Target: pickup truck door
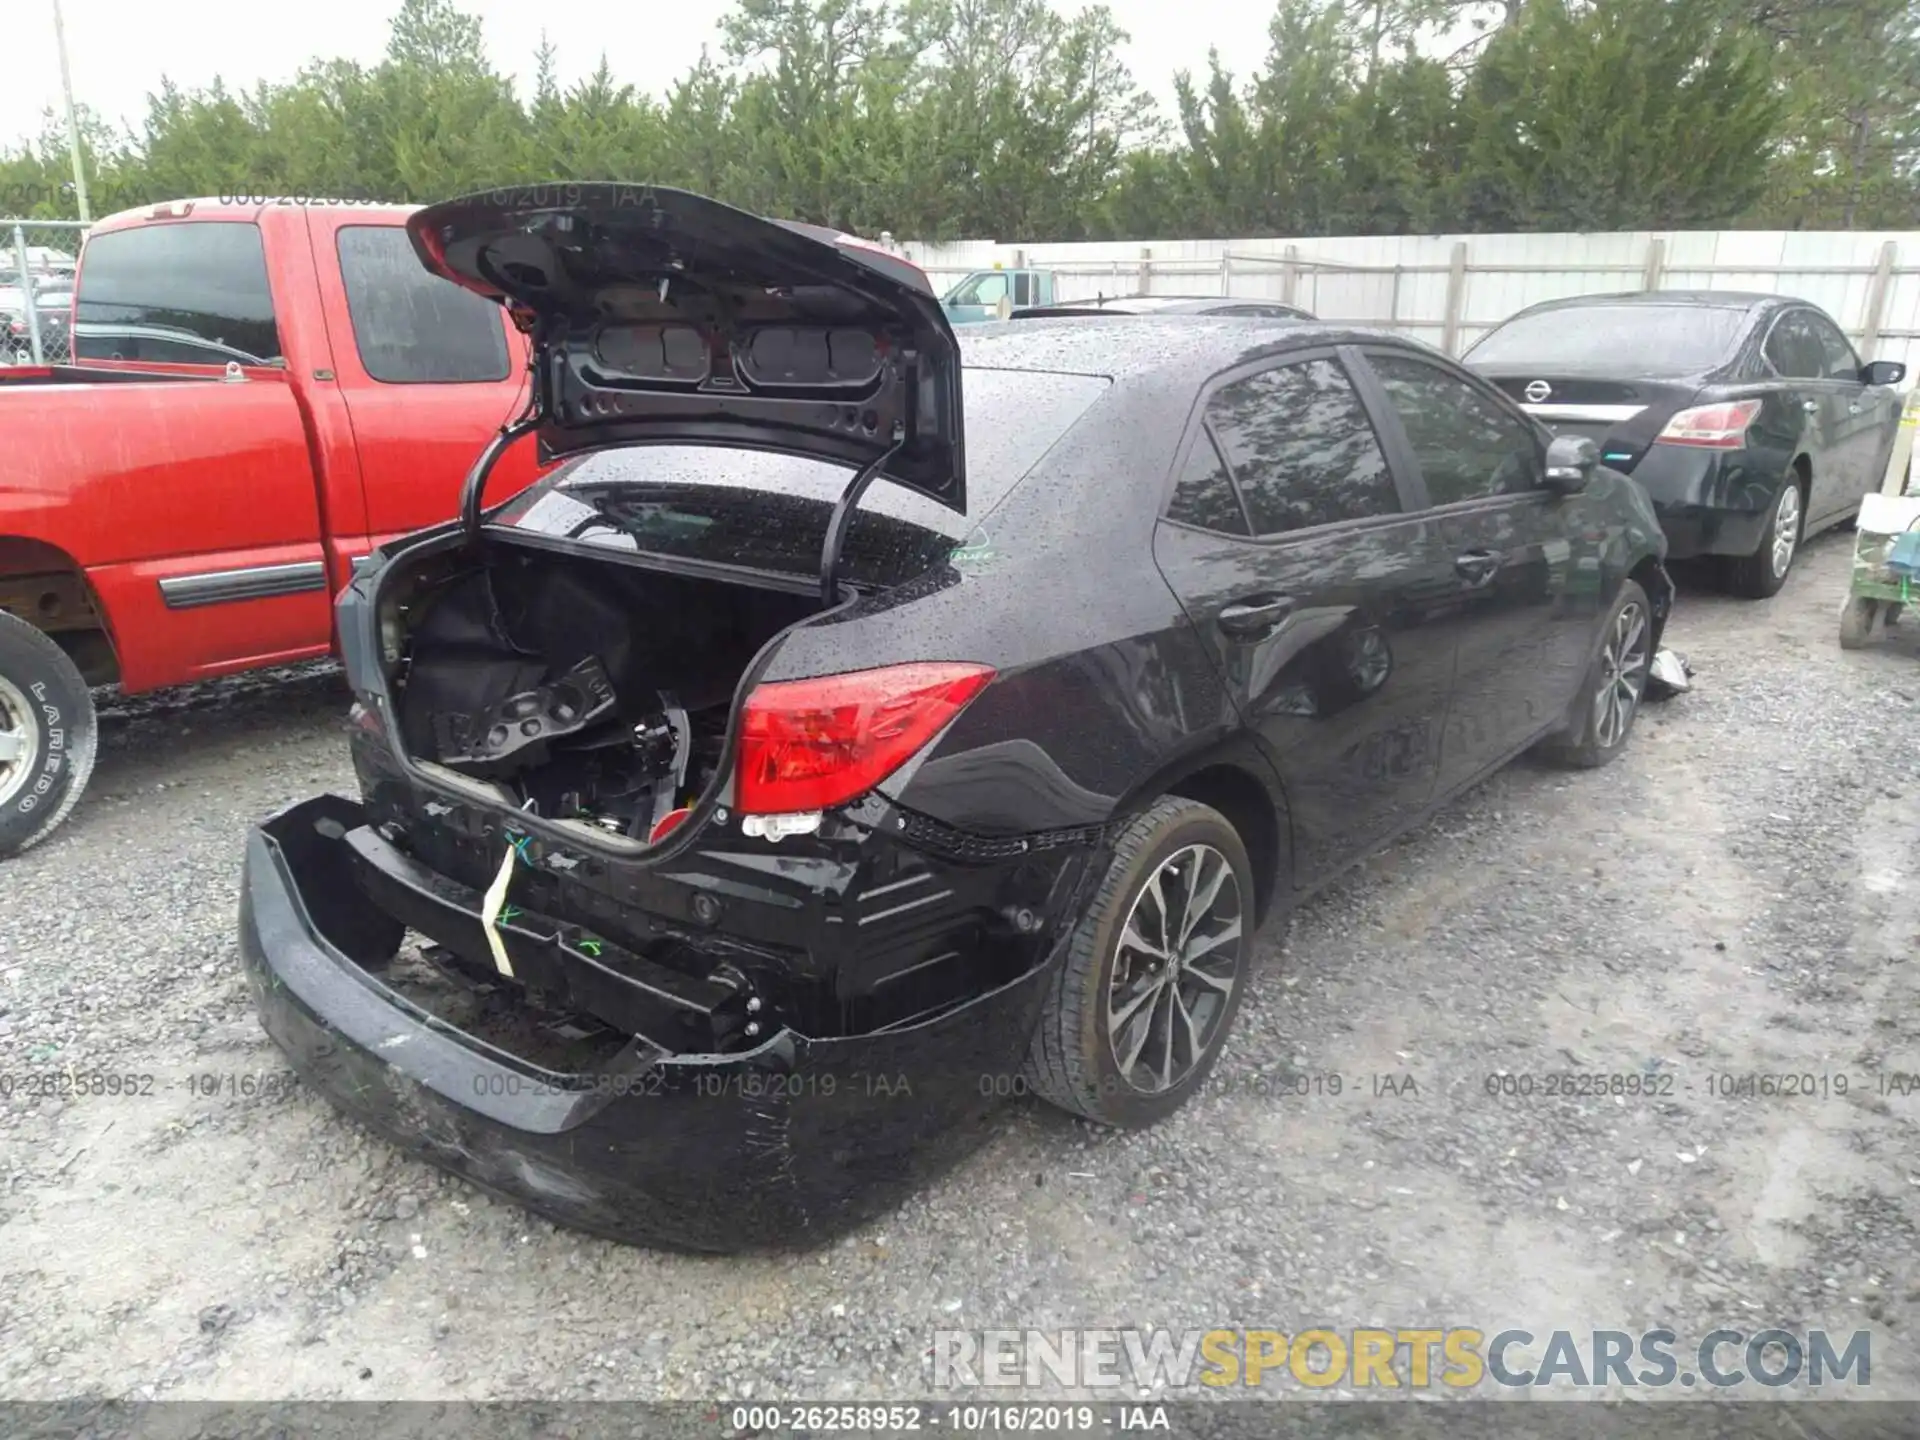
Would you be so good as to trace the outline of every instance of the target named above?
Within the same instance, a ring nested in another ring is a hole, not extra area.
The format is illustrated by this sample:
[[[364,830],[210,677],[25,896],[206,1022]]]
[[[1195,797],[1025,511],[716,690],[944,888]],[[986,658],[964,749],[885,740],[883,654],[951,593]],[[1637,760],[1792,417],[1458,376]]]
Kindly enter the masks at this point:
[[[63,548],[82,564],[114,631],[124,689],[134,692],[327,653],[331,627],[322,527],[296,376],[288,371],[300,314],[312,308],[299,265],[269,264],[264,222],[199,216],[106,226],[88,238],[78,300],[77,358],[103,370],[160,371],[181,380],[63,381],[13,398],[25,423],[0,446],[11,468],[0,489],[36,503],[32,535]]]
[[[424,270],[400,226],[346,210],[314,210],[307,212],[320,292],[330,338],[335,382],[350,421],[365,504],[365,534],[335,534],[337,553],[355,557],[390,539],[455,517],[463,477],[488,439],[519,412],[526,402],[526,342],[507,322],[503,309]],[[529,440],[503,459],[487,488],[488,501],[506,498],[533,480],[539,469]]]

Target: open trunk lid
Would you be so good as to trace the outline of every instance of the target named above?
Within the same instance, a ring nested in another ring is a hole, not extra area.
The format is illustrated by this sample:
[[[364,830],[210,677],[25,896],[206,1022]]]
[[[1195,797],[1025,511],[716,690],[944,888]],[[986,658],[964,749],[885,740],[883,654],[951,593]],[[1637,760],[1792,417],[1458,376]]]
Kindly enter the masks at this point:
[[[808,456],[876,473],[965,513],[959,346],[935,296],[902,265],[881,266],[859,246],[829,239],[680,190],[597,182],[500,189],[426,207],[408,220],[409,236],[426,268],[507,306],[534,343],[534,426],[546,461],[612,445],[711,444]]]

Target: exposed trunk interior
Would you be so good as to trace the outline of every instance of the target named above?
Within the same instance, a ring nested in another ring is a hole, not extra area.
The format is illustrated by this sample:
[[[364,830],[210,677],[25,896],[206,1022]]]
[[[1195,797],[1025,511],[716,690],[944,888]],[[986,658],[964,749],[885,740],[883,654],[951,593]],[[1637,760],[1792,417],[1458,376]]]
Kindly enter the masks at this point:
[[[644,843],[664,818],[702,795],[721,766],[731,701],[741,676],[769,638],[820,609],[818,597],[729,581],[680,576],[614,560],[492,543],[481,562],[403,588],[398,618],[404,641],[393,687],[401,743],[412,757],[500,787],[515,805],[551,819],[574,820]]]

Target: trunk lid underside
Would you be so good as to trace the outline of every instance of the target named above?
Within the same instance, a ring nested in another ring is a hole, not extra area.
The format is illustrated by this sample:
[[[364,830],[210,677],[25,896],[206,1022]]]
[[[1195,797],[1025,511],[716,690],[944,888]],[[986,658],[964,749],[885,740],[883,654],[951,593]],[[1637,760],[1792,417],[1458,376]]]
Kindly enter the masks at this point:
[[[549,459],[607,446],[657,443],[716,444],[805,455],[865,469],[884,465],[886,476],[964,514],[965,488],[959,355],[955,337],[934,296],[899,272],[861,258],[858,247],[840,245],[687,192],[641,185],[581,183],[494,191],[429,207],[410,218],[408,232],[426,268],[507,306],[534,341],[535,403],[542,453]]]

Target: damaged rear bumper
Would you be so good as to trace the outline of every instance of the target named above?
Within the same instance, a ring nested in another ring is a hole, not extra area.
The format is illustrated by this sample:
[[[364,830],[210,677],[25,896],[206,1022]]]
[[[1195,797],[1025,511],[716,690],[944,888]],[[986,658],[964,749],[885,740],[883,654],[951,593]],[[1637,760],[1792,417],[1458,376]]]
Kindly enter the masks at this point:
[[[348,839],[361,807],[330,795],[301,803],[262,823],[248,836],[240,917],[241,954],[262,1023],[304,1078],[334,1103],[408,1151],[562,1223],[630,1243],[714,1252],[819,1244],[890,1206],[971,1148],[999,1099],[1013,1090],[1047,982],[1063,952],[1049,944],[1027,971],[920,1024],[820,1040],[781,1027],[753,1049],[727,1054],[675,1054],[640,1035],[590,1073],[550,1071],[436,1016],[383,981],[377,956],[392,920],[371,906]]]

